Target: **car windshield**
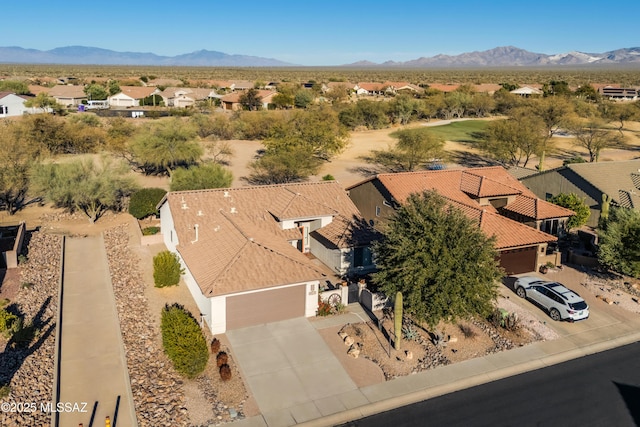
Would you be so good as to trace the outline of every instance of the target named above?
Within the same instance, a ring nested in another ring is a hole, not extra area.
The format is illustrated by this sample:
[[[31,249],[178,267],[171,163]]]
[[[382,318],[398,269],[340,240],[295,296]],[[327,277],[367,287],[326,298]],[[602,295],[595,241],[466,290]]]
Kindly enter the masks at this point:
[[[583,310],[587,308],[587,305],[585,301],[579,301],[581,302],[569,303],[570,308],[574,310]]]

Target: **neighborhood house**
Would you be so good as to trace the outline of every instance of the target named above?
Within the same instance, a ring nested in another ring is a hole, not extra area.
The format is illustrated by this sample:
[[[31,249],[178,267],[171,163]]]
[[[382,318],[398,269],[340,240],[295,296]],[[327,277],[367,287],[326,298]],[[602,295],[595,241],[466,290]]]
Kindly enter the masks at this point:
[[[557,242],[557,236],[563,232],[567,219],[573,215],[572,211],[539,199],[506,171],[503,167],[486,167],[458,170],[443,170],[385,174],[380,174],[348,188],[349,195],[366,220],[378,228],[412,194],[434,190],[475,222],[487,236],[495,236],[500,264],[508,275],[534,271],[548,262],[560,264],[560,253],[550,250],[549,244]]]
[[[327,182],[174,192],[169,192],[160,203],[161,230],[166,247],[178,255],[185,270],[184,279],[212,333],[221,333],[227,330],[297,317],[314,316],[318,307],[318,293],[327,281],[338,281],[343,277],[363,274],[374,269],[369,246],[377,235],[362,219],[359,212],[342,187],[335,181]]]

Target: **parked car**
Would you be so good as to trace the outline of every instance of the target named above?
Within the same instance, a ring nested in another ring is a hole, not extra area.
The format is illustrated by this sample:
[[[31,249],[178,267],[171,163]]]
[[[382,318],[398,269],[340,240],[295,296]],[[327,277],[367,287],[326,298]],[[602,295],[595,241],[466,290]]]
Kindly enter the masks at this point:
[[[560,283],[551,281],[545,281],[537,277],[527,276],[516,280],[514,287],[517,295],[522,298],[526,298],[530,299],[545,309],[551,318],[556,321],[563,320],[575,321],[585,319],[589,317],[588,304],[575,292],[567,288]]]

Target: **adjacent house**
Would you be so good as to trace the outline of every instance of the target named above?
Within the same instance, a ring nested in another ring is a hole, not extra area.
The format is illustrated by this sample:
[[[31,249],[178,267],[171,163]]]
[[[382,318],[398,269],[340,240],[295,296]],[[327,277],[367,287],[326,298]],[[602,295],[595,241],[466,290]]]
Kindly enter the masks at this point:
[[[0,93],[0,118],[10,117],[15,116],[20,116],[28,112],[30,110],[24,104],[29,97],[17,95],[12,92],[5,91]]]
[[[619,206],[636,209],[640,209],[640,160],[629,160],[627,161],[619,161],[588,163],[576,163],[545,171],[522,178],[521,182],[540,198],[549,199],[560,194],[574,193],[584,199],[591,212],[587,225],[593,227],[597,227],[599,221],[603,197],[606,193],[612,206]]]
[[[559,254],[547,253],[548,245],[557,241],[557,234],[562,233],[567,220],[574,212],[539,199],[501,167],[487,167],[458,170],[445,170],[381,174],[347,188],[349,195],[365,219],[373,226],[380,227],[411,194],[434,190],[441,195],[451,204],[460,209],[479,226],[486,235],[496,237],[496,248],[499,253],[500,264],[509,275],[534,271],[548,261],[559,263]]]
[[[540,90],[536,88],[525,86],[510,91],[511,94],[519,95],[519,96],[527,98],[530,97],[542,96],[543,92]]]
[[[169,192],[159,204],[162,234],[167,248],[178,255],[185,270],[184,279],[212,333],[221,333],[231,329],[296,317],[315,316],[318,305],[318,292],[324,283],[344,276],[362,274],[374,268],[369,247],[376,234],[363,220],[359,212],[342,187],[335,181],[325,182],[174,192]]]
[[[160,90],[156,87],[128,86],[120,86],[121,92],[109,97],[108,99],[110,107],[138,107],[143,104],[142,100],[156,94],[160,94]]]
[[[0,118],[19,116],[26,114],[34,114],[51,112],[51,108],[49,107],[44,108],[30,107],[25,106],[25,102],[34,97],[23,95],[18,95],[12,92],[2,91],[0,94]]]
[[[87,100],[87,96],[84,91],[84,86],[76,85],[56,85],[48,90],[48,95],[54,98],[58,104],[68,107],[72,107],[80,105]]]
[[[242,110],[243,106],[240,102],[240,98],[243,96],[244,92],[234,92],[220,98],[222,109],[232,111]],[[258,90],[257,93],[258,98],[261,100],[262,108],[266,110],[271,102],[273,98],[277,93],[276,91],[266,90]]]
[[[163,98],[164,105],[168,107],[181,108],[193,107],[197,102],[210,100],[214,98],[221,98],[221,96],[217,95],[214,89],[200,88],[169,87],[158,94]]]

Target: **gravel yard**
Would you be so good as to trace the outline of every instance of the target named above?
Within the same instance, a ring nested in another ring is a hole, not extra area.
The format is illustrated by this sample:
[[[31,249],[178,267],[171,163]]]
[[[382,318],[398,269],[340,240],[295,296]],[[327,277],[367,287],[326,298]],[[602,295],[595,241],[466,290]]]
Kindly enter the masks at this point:
[[[53,390],[55,338],[56,331],[58,295],[61,255],[61,236],[39,233],[34,233],[30,240],[28,262],[21,266],[22,271],[21,284],[17,294],[8,307],[12,311],[21,313],[24,319],[24,325],[33,327],[30,339],[22,343],[0,337],[0,347],[4,350],[0,354],[0,385],[9,385],[10,393],[0,401],[3,405],[8,404],[8,411],[0,411],[0,425],[4,427],[49,426],[52,414],[40,410],[42,405],[51,402]],[[17,410],[19,405],[31,405],[27,410]]]

